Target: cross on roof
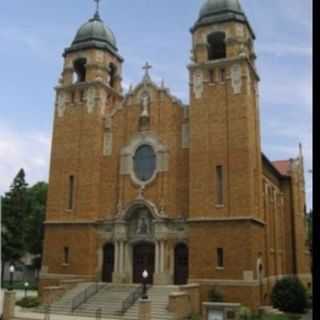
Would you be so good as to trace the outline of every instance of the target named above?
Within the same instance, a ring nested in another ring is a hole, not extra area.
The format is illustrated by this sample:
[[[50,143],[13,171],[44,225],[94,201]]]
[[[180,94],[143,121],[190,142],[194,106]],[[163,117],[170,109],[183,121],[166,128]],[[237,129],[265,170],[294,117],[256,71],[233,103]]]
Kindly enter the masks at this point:
[[[102,0],[94,0],[96,3],[96,13],[99,14],[100,6],[100,1]]]
[[[145,65],[142,69],[146,70],[145,71],[145,74],[146,76],[149,75],[149,71],[152,67],[147,61]]]

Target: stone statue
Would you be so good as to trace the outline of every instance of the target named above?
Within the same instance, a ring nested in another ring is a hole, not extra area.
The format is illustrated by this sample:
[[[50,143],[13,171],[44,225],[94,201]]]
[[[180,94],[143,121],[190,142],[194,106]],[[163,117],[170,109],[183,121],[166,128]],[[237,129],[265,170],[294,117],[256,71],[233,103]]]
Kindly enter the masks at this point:
[[[139,218],[137,228],[137,232],[135,233],[142,235],[149,234],[150,232],[150,228],[148,219],[146,215],[147,214],[142,214]]]

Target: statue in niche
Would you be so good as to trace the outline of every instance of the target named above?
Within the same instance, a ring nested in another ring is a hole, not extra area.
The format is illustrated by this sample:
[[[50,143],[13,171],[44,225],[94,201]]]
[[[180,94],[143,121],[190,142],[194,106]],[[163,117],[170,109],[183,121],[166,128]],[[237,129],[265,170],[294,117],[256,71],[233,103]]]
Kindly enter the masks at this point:
[[[138,220],[137,226],[137,230],[136,233],[140,235],[145,235],[150,233],[150,226],[147,214],[146,212],[143,212],[140,216]]]

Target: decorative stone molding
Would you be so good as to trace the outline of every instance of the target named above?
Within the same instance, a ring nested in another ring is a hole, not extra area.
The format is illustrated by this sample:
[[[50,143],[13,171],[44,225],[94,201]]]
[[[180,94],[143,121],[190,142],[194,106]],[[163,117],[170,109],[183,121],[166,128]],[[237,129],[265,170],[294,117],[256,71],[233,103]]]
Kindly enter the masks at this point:
[[[96,89],[94,87],[90,87],[87,91],[87,107],[88,113],[92,113],[95,107],[96,103]]]
[[[168,148],[160,143],[157,137],[150,133],[143,132],[136,135],[127,146],[123,148],[121,152],[120,167],[120,175],[130,175],[133,182],[137,185],[141,187],[146,185],[150,183],[155,179],[159,172],[167,172],[168,170],[169,157],[168,156]],[[137,149],[143,145],[150,145],[153,149],[156,155],[156,168],[152,177],[147,181],[140,181],[136,176],[134,170],[134,166],[133,159]]]
[[[196,98],[196,99],[200,99],[202,96],[204,90],[203,81],[204,81],[203,72],[202,70],[197,70],[194,72],[193,79],[193,88],[194,94]]]
[[[233,64],[231,68],[231,76],[233,92],[235,94],[240,94],[241,92],[242,81],[241,76],[241,65],[239,64]]]
[[[244,27],[243,24],[237,23],[236,26],[236,36],[239,37],[244,37],[245,35]]]
[[[254,276],[253,271],[249,270],[250,271],[243,271],[243,280],[246,281],[252,281],[254,280]]]
[[[66,109],[65,100],[65,93],[63,92],[59,92],[57,95],[57,104],[56,102],[57,107],[57,111],[58,117],[62,118]]]
[[[112,155],[113,139],[113,135],[112,131],[106,131],[104,134],[104,148],[103,152],[104,156],[110,156]]]

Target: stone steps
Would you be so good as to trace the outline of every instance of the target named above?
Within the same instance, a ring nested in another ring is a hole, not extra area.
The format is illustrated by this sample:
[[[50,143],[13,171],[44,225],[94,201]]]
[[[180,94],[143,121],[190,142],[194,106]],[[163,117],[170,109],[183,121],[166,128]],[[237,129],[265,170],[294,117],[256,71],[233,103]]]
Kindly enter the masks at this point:
[[[123,315],[120,314],[122,303],[137,286],[135,285],[124,285],[98,284],[102,288],[95,295],[88,299],[85,303],[81,305],[72,313],[72,300],[81,292],[93,284],[91,283],[81,283],[67,293],[51,306],[51,314],[81,317],[95,318],[97,309],[101,309],[102,318],[108,318],[118,320],[138,320],[138,303],[136,303]],[[161,286],[157,287],[152,287],[148,291],[148,295],[152,302],[151,316],[152,320],[170,320],[174,317],[167,311],[168,303],[168,295],[176,288],[173,286]],[[36,311],[41,312],[45,311],[43,306]]]

